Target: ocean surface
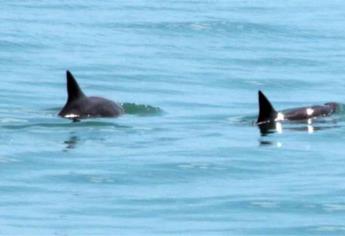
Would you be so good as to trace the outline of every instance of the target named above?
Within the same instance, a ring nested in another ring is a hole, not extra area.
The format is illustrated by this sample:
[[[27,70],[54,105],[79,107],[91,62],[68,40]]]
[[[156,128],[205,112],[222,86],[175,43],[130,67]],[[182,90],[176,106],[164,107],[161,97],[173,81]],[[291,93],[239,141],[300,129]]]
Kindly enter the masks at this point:
[[[284,124],[281,131],[263,135],[253,123],[258,113],[257,90],[263,90],[278,110],[333,101],[345,104],[345,1],[247,0],[182,0],[170,1],[148,0],[119,1],[3,0],[0,10],[0,236],[54,235],[58,236],[137,235],[345,235],[345,113],[307,123]],[[66,83],[65,74],[67,69],[71,70],[86,94],[102,96],[124,104],[127,114],[117,118],[91,119],[75,122],[56,116],[66,101]]]

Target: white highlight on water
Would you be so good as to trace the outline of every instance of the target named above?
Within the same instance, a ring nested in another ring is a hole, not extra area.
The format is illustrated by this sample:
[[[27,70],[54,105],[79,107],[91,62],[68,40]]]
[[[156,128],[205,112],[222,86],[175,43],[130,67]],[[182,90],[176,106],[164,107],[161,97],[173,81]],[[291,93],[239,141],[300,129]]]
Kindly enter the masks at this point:
[[[279,134],[283,133],[283,127],[281,123],[279,122],[277,122],[276,125],[276,129]]]

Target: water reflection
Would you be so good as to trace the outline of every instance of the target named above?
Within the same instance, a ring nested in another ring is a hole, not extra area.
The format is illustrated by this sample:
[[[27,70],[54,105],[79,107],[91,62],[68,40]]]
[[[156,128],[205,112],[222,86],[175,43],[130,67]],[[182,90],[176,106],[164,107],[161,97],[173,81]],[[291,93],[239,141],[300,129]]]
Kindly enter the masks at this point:
[[[68,150],[76,148],[77,145],[80,140],[78,136],[74,135],[70,136],[68,140],[64,141],[64,144],[66,144],[66,146],[64,150],[64,151],[68,151]]]
[[[268,122],[270,123],[266,123],[258,125],[258,127],[262,136],[266,136],[271,133],[275,133],[276,131],[276,122]]]
[[[261,136],[266,136],[270,134],[275,133],[281,134],[285,132],[286,131],[299,131],[306,132],[310,134],[314,133],[317,131],[330,129],[342,127],[335,122],[328,123],[320,122],[315,122],[311,119],[309,119],[302,122],[285,122],[287,123],[279,122],[272,122],[258,125],[259,131],[260,129]]]
[[[284,146],[282,140],[278,141],[275,139],[285,132],[292,131],[296,131],[305,132],[308,134],[313,134],[317,131],[332,129],[341,127],[342,126],[335,121],[331,122],[320,121],[320,120],[316,121],[311,119],[309,119],[302,122],[274,122],[258,125],[261,135],[259,139],[259,146],[273,146],[279,148]],[[274,133],[279,134],[273,140],[269,140],[269,136]]]
[[[283,147],[283,143],[279,141],[272,141],[260,139],[259,141],[259,145],[262,146],[277,146],[275,147],[279,148]]]

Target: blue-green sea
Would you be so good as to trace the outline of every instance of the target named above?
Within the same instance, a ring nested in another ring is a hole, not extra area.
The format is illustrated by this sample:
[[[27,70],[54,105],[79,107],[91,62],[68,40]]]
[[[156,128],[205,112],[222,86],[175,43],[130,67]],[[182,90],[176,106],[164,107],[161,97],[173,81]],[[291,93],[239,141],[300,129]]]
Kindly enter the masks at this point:
[[[63,0],[2,0],[0,4],[0,236],[24,236],[51,235],[60,236],[153,235],[278,235],[345,235],[345,113],[317,120],[310,124],[303,123],[284,124],[282,130],[265,135],[253,124],[258,113],[257,90],[263,90],[278,110],[333,101],[345,104],[345,2],[338,0],[323,1],[303,0],[182,0],[170,1],[148,0],[119,1]],[[86,94],[106,97],[124,105],[128,113],[118,118],[98,118],[74,122],[56,116],[67,100],[65,70],[71,70]]]

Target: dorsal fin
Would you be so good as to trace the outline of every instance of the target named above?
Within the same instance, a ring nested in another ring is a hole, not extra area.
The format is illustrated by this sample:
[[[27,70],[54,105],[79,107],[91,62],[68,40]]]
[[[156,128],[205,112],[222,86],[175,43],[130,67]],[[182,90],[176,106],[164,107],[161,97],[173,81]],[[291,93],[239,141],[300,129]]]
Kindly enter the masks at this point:
[[[259,114],[257,122],[258,123],[268,122],[274,120],[277,115],[277,112],[272,105],[265,95],[260,91],[258,92],[259,108]]]
[[[68,69],[66,72],[67,83],[67,87],[68,99],[67,101],[68,103],[81,98],[85,97],[85,95],[80,88],[77,82],[72,74]]]

